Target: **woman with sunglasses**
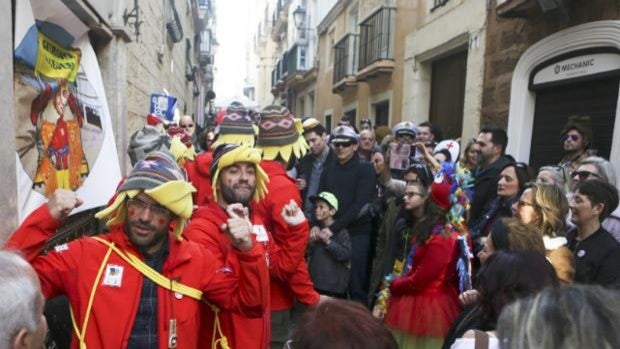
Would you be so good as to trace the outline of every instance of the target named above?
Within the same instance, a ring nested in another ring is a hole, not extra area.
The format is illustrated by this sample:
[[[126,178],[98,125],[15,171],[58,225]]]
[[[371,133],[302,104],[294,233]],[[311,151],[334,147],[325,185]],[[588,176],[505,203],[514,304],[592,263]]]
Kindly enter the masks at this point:
[[[609,215],[613,209],[618,206],[619,200],[617,189],[608,183],[595,179],[578,183],[569,205],[572,214],[571,219],[577,228],[567,234],[568,246],[575,256],[576,265],[575,282],[601,285],[607,287],[620,287],[620,245],[601,224]]]
[[[560,187],[552,184],[548,184],[528,183],[519,200],[512,207],[514,217],[525,224],[533,226],[541,233],[545,247],[547,257],[553,266],[560,281],[566,284],[572,283],[574,277],[575,269],[574,265],[575,261],[571,251],[566,247],[567,241],[565,237],[565,222],[568,212],[568,201],[564,192]]]
[[[600,157],[592,156],[582,161],[576,171],[572,172],[571,176],[575,185],[578,183],[590,180],[597,179],[609,184],[617,188],[616,175],[613,165],[608,161]],[[607,218],[603,221],[602,226],[611,233],[618,242],[620,242],[620,207],[616,207]]]
[[[472,238],[476,241],[481,237],[486,237],[489,233],[493,225],[499,218],[512,216],[512,205],[519,200],[519,196],[523,192],[526,183],[530,181],[531,177],[530,169],[526,164],[519,162],[510,162],[501,169],[500,176],[497,188],[497,197],[489,203],[480,220],[472,225],[473,229],[471,231]],[[478,241],[478,248],[480,246]]]

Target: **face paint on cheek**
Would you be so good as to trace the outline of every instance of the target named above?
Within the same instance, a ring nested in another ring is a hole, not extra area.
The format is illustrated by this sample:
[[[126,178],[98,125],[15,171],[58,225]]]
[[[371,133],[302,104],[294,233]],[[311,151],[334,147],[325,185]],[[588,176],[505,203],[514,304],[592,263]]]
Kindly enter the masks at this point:
[[[162,218],[158,218],[157,221],[158,225],[163,225],[165,224],[165,220]]]
[[[132,216],[136,215],[134,214],[136,213],[134,208],[129,208],[128,210],[128,214]]]

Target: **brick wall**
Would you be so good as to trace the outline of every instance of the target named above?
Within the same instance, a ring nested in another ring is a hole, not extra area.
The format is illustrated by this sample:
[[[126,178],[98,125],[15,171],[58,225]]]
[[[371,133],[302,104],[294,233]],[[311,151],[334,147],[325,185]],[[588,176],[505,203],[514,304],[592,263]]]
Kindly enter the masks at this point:
[[[576,25],[594,21],[616,19],[620,18],[620,0],[576,0],[568,1],[569,17],[568,22],[557,22],[546,20],[537,5],[525,12],[523,17],[508,18],[497,16],[496,7],[496,0],[490,0],[487,30],[485,60],[484,87],[482,102],[481,125],[489,125],[507,127],[512,73],[520,57],[529,47],[545,37],[562,30]]]

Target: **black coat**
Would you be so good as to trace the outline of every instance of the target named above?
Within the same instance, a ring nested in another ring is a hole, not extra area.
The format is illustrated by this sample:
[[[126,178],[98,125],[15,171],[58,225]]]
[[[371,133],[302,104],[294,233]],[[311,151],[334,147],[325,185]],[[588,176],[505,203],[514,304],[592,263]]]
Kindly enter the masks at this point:
[[[497,197],[497,186],[501,169],[510,162],[514,162],[514,158],[508,155],[502,155],[492,164],[484,168],[479,167],[475,169],[475,179],[473,191],[473,199],[471,204],[470,217],[470,222],[476,222],[480,221],[485,208],[491,201]],[[469,225],[470,229],[473,226]]]
[[[567,235],[568,247],[573,253],[575,257],[575,276],[574,281],[578,283],[597,284],[602,286],[620,288],[620,245],[608,231],[601,227],[591,235],[582,241],[577,241],[577,229],[571,230]]]

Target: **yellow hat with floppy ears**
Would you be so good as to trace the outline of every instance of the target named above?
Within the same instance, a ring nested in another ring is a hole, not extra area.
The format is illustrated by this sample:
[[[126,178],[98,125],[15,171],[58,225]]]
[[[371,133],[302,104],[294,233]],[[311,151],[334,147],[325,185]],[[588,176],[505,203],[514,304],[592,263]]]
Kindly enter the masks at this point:
[[[142,192],[148,195],[154,200],[177,216],[177,221],[174,232],[175,237],[180,240],[182,232],[193,211],[192,193],[197,190],[186,181],[184,172],[179,167],[173,154],[167,151],[155,151],[146,155],[144,159],[137,163],[117,191],[117,197],[111,205],[96,214],[96,219],[111,218],[106,225],[111,226],[120,225],[124,223],[126,216],[125,202],[127,198],[132,198]]]
[[[257,202],[266,196],[268,191],[266,185],[269,180],[267,175],[260,166],[261,158],[261,150],[252,148],[246,145],[230,144],[222,144],[213,151],[213,161],[210,168],[212,187],[214,200],[218,201],[217,183],[222,169],[234,165],[235,163],[246,162],[254,164],[256,171],[256,179],[255,190],[253,198]]]

